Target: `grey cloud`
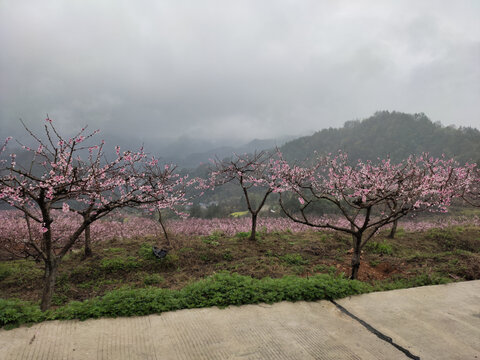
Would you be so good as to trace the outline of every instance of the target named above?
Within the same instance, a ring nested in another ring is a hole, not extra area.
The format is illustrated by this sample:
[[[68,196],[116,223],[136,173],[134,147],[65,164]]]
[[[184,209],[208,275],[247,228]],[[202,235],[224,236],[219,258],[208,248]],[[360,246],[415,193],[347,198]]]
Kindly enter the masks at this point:
[[[201,1],[161,1],[43,1],[5,0],[0,5],[0,135],[19,130],[17,119],[21,117],[35,126],[48,112],[65,131],[87,124],[116,136],[161,139],[186,135],[208,139],[251,139],[305,133],[329,126],[340,126],[345,120],[366,117],[382,109],[412,112],[424,112],[434,120],[449,124],[480,127],[480,32],[478,21],[480,6],[477,1],[370,1],[360,2],[338,1]]]

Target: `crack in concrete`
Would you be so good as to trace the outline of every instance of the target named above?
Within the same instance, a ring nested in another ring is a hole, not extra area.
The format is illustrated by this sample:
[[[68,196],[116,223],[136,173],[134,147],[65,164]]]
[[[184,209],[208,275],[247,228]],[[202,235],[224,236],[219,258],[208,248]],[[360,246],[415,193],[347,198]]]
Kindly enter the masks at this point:
[[[333,300],[330,300],[340,311],[358,322],[368,330],[382,340],[390,344],[405,354],[408,358],[416,360],[421,360],[420,357],[413,354],[408,350],[398,344],[395,343],[392,338],[384,334],[366,322],[350,312],[345,308]]]

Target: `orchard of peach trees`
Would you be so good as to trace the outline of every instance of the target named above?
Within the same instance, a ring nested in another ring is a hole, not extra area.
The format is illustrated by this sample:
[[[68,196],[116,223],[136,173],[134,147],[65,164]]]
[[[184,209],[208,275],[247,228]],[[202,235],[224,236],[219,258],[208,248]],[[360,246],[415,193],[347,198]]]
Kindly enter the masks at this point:
[[[43,134],[37,134],[25,127],[36,146],[22,146],[29,155],[29,164],[16,164],[16,154],[9,154],[7,146],[12,139],[7,137],[0,151],[0,199],[15,209],[14,215],[2,216],[10,226],[24,229],[21,236],[13,236],[4,226],[0,235],[0,247],[17,257],[31,257],[44,263],[44,281],[40,308],[45,311],[50,307],[59,265],[64,257],[81,239],[85,239],[85,256],[89,255],[91,233],[100,231],[94,225],[122,208],[136,208],[155,216],[168,242],[168,233],[161,215],[164,210],[173,211],[181,217],[186,216],[184,211],[194,197],[200,197],[205,192],[227,183],[235,183],[242,191],[250,216],[250,241],[254,241],[261,211],[270,195],[276,194],[285,217],[282,221],[306,228],[328,229],[348,234],[352,240],[351,279],[357,279],[362,248],[382,228],[412,214],[425,211],[445,212],[456,197],[473,206],[480,206],[480,172],[476,164],[460,164],[452,159],[431,157],[427,154],[413,155],[398,164],[384,158],[374,162],[360,160],[351,166],[345,153],[331,154],[303,163],[291,164],[284,160],[280,152],[236,155],[229,159],[213,161],[208,178],[190,178],[179,174],[175,165],[162,165],[157,158],[150,156],[143,149],[128,151],[115,147],[115,156],[111,160],[105,155],[106,143],[97,140],[99,131],[88,132],[86,127],[74,136],[66,138],[57,131],[51,119],[46,118]],[[318,217],[310,210],[319,202],[329,203],[341,215],[334,217]],[[297,199],[295,208],[285,206],[286,197]],[[253,201],[252,190],[261,194],[260,200]]]

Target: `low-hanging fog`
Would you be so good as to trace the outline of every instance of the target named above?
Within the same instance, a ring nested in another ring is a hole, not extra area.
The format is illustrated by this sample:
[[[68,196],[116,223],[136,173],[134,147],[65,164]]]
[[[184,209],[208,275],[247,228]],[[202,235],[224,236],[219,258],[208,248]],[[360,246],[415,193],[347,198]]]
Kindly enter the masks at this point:
[[[177,142],[201,151],[211,146],[238,145],[254,139],[282,139],[286,136],[305,135],[329,126],[338,127],[348,120],[366,118],[378,110],[393,110],[411,113],[423,112],[433,120],[449,125],[480,127],[480,2],[475,0],[445,1],[246,1],[107,1],[4,0],[0,4],[0,137],[25,134],[17,119],[22,118],[31,128],[37,128],[48,113],[62,131],[68,132],[85,124],[102,129],[103,135],[118,142],[164,144],[179,138]]]

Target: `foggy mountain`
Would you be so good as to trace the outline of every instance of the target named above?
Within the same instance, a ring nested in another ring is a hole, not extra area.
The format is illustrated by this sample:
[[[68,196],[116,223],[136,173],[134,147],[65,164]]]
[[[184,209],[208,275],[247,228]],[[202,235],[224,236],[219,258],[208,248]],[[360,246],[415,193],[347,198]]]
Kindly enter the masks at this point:
[[[413,154],[427,152],[438,158],[443,154],[448,157],[452,157],[461,162],[471,161],[480,162],[480,132],[477,128],[466,127],[444,126],[437,122],[433,122],[424,114],[409,114],[398,112],[379,111],[367,119],[348,121],[340,128],[330,128],[321,130],[310,136],[305,136],[289,142],[280,148],[286,160],[302,160],[313,155],[315,151],[323,155],[341,150],[348,153],[350,159],[355,162],[357,159],[372,160],[389,156],[393,161],[398,162]]]
[[[147,153],[156,157],[167,163],[175,163],[180,168],[195,168],[200,165],[206,163],[210,163],[210,159],[218,158],[222,159],[235,153],[239,154],[250,153],[282,146],[287,142],[299,137],[297,136],[283,136],[278,138],[264,139],[256,139],[243,143],[229,139],[225,139],[222,141],[212,141],[183,136],[176,139],[165,139],[161,141],[153,140],[145,140],[139,139],[135,142],[132,138],[126,138],[106,136],[106,151],[109,156],[114,156],[113,148],[115,144],[119,144],[122,149],[127,149],[136,150],[142,145]]]

